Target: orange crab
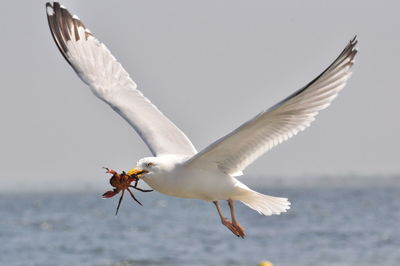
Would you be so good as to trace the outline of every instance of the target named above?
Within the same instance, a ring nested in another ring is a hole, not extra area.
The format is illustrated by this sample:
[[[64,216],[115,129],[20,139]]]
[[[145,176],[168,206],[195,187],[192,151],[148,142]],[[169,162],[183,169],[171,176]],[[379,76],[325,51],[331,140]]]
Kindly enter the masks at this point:
[[[130,171],[128,175],[124,170],[120,175],[114,170],[104,167],[103,167],[107,171],[105,172],[113,175],[110,179],[110,183],[114,188],[113,190],[105,192],[102,196],[104,198],[110,198],[122,191],[121,197],[120,197],[116,211],[115,215],[117,215],[120,206],[126,189],[129,192],[131,196],[138,204],[142,205],[136,198],[132,192],[129,188],[133,188],[140,191],[145,192],[150,192],[154,190],[145,190],[137,187],[140,175],[147,173],[147,171],[143,170],[135,172]],[[135,181],[134,185],[130,184]]]

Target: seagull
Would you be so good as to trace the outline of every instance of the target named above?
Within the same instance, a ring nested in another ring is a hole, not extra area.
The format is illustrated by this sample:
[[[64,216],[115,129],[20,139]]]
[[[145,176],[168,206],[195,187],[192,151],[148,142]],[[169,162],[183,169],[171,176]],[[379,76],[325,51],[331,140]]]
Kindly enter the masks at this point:
[[[128,171],[128,176],[134,176],[147,183],[152,189],[167,195],[181,198],[200,199],[214,204],[222,224],[238,237],[245,238],[245,230],[238,222],[235,216],[234,201],[240,201],[245,205],[263,215],[277,215],[287,211],[291,206],[287,198],[265,195],[251,189],[235,177],[243,175],[243,170],[270,149],[295,135],[309,126],[319,112],[329,106],[343,88],[351,75],[351,70],[357,50],[356,46],[357,42],[356,37],[351,40],[337,58],[318,76],[305,86],[268,109],[263,111],[228,134],[217,140],[198,152],[187,136],[138,90],[136,84],[103,43],[98,40],[84,25],[79,18],[57,2],[46,3],[46,11],[51,32],[55,42],[63,56],[83,82],[87,84],[95,95],[107,104],[131,125],[147,145],[153,156],[140,159],[132,170]],[[222,214],[219,203],[221,200],[227,201],[230,209],[230,220]]]

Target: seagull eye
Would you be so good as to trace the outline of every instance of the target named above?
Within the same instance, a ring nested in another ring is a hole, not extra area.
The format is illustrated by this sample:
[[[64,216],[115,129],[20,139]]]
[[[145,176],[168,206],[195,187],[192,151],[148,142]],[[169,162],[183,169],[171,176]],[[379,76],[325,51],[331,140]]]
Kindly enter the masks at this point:
[[[145,165],[148,167],[152,167],[154,164],[151,162],[150,162]]]

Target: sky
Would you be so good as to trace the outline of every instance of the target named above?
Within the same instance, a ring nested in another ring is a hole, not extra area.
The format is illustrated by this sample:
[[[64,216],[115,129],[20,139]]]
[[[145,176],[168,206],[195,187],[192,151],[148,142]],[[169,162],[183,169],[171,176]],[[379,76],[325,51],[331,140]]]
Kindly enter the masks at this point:
[[[245,170],[245,176],[379,176],[400,174],[399,152],[400,148],[399,97],[400,19],[398,15],[399,5],[398,1],[326,1],[202,0],[105,1],[93,0],[80,1],[67,0],[60,2],[78,16],[99,40],[104,42],[137,83],[140,90],[189,136],[198,151],[309,82],[331,63],[354,35],[358,34],[359,48],[353,74],[347,85],[330,107],[320,113],[312,126],[288,141],[274,148]],[[2,41],[0,45],[2,84],[0,102],[0,120],[2,124],[0,135],[0,155],[1,169],[0,190],[23,190],[107,187],[108,177],[100,167],[106,166],[118,170],[128,170],[135,166],[136,161],[151,154],[140,138],[127,123],[91,93],[61,56],[52,39],[47,23],[44,1],[7,1],[1,4],[0,17]]]

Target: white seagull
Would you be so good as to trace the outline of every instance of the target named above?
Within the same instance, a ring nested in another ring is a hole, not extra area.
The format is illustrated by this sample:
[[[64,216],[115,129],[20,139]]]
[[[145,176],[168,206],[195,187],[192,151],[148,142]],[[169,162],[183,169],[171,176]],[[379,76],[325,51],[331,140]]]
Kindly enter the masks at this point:
[[[215,204],[222,223],[236,235],[243,238],[245,234],[243,227],[235,220],[234,201],[239,201],[263,215],[281,214],[291,208],[288,199],[261,194],[251,189],[234,177],[243,175],[243,170],[271,148],[295,135],[309,126],[319,112],[327,107],[344,87],[351,74],[351,70],[357,50],[355,47],[357,43],[356,36],[352,39],[332,64],[317,77],[305,86],[270,108],[262,112],[230,133],[198,152],[185,134],[175,125],[137,89],[137,85],[110,52],[82,23],[77,16],[71,15],[67,9],[58,3],[46,3],[46,9],[51,32],[58,47],[64,57],[84,83],[88,85],[94,94],[118,113],[132,126],[147,145],[154,156],[140,159],[135,168],[128,172],[128,176],[140,178],[156,191],[172,196],[183,198],[201,199]],[[218,200],[227,200],[230,208],[231,222],[222,214],[219,205]]]

